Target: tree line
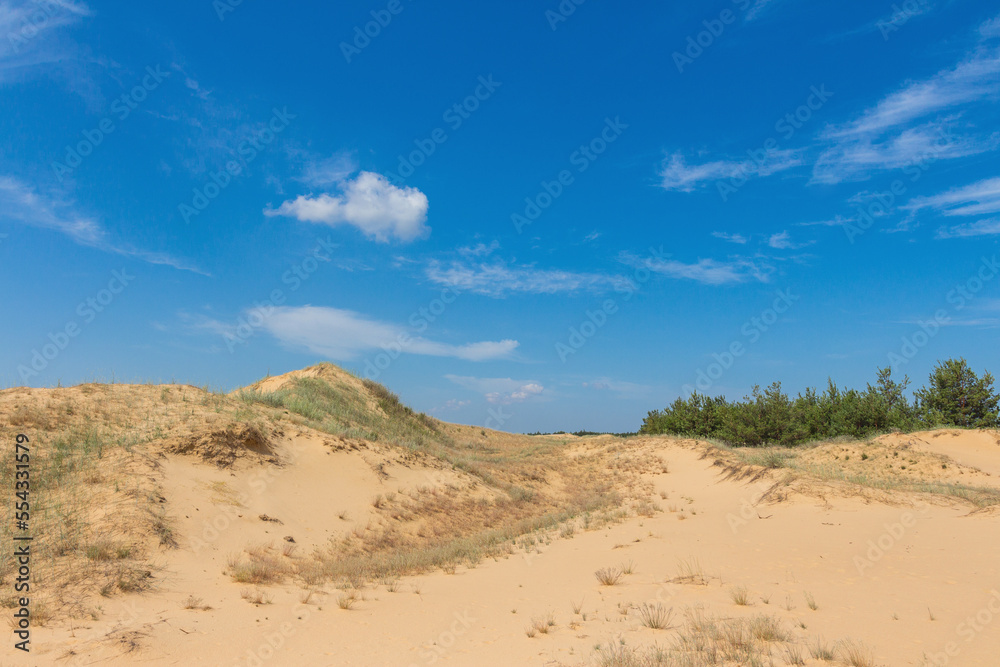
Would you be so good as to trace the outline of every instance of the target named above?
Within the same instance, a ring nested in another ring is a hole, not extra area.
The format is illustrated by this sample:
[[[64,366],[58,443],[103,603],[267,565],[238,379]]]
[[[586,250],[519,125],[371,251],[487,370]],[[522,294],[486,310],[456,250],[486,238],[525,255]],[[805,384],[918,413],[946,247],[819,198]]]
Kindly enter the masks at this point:
[[[943,426],[970,428],[1000,428],[999,396],[993,387],[994,378],[988,371],[979,377],[962,357],[937,363],[926,386],[915,391],[911,400],[905,393],[910,383],[909,377],[893,380],[891,368],[879,368],[874,385],[869,383],[865,390],[841,389],[830,379],[824,392],[810,388],[793,399],[782,392],[779,381],[762,390],[758,385],[741,401],[730,402],[723,396],[712,397],[695,392],[687,399],[679,398],[667,408],[649,412],[640,430],[641,434],[668,434],[714,438],[735,446],[793,445],[808,441],[844,436],[862,438],[895,430],[906,432]]]

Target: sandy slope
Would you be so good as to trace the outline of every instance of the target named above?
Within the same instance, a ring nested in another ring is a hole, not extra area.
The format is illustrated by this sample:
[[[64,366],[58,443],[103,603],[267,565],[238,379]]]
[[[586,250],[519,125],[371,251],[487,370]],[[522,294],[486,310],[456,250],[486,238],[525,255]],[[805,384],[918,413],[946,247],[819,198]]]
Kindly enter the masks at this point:
[[[253,542],[294,540],[300,554],[373,518],[369,501],[375,494],[427,485],[464,484],[457,472],[393,463],[392,451],[336,451],[332,440],[306,431],[286,435],[287,465],[221,469],[181,455],[166,455],[162,468],[164,492],[177,525],[180,548],[160,551],[160,587],[151,593],[107,599],[101,620],[35,631],[37,651],[27,663],[5,649],[3,664],[404,665],[596,665],[594,645],[623,640],[628,645],[669,644],[678,629],[657,631],[640,626],[635,605],[657,600],[674,609],[674,626],[683,626],[685,608],[730,618],[765,613],[780,618],[811,665],[807,645],[821,635],[828,644],[851,637],[873,648],[879,665],[919,665],[925,655],[941,654],[935,665],[996,665],[1000,649],[1000,563],[1000,516],[934,497],[896,494],[892,503],[876,503],[833,490],[810,496],[792,495],[782,503],[755,505],[775,479],[769,476],[747,483],[726,479],[695,445],[663,439],[644,439],[638,447],[667,461],[669,473],[646,474],[662,512],[587,531],[577,522],[574,534],[503,559],[484,561],[475,568],[406,578],[394,593],[381,584],[364,588],[364,599],[349,611],[337,608],[338,590],[330,585],[303,605],[303,588],[290,583],[264,587],[274,602],[257,607],[240,598],[241,586],[222,574],[228,555]],[[992,472],[1000,470],[1000,457],[982,432],[913,435],[916,445]],[[593,571],[629,562],[635,567],[616,587],[600,587]],[[680,573],[679,562],[698,560],[708,579],[707,585],[672,582]],[[552,615],[552,631],[529,639],[525,631],[531,620]],[[749,589],[752,606],[735,606],[729,592],[738,585]],[[183,609],[189,595],[198,596],[210,610]],[[808,608],[806,593],[815,598],[817,610]],[[569,457],[588,444],[567,447]],[[389,478],[374,471],[380,461]],[[264,514],[283,523],[260,520]]]

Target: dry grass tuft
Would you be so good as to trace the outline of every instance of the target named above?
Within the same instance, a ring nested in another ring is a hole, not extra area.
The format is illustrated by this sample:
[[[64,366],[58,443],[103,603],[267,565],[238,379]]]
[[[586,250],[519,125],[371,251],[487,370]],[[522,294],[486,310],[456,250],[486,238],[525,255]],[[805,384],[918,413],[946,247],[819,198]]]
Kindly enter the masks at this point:
[[[271,604],[272,598],[265,592],[258,589],[245,588],[241,590],[241,597],[251,603],[257,606]]]
[[[623,572],[618,568],[609,568],[601,568],[595,572],[595,576],[602,586],[613,586],[618,584],[623,576]]]
[[[638,612],[641,624],[649,629],[664,630],[670,628],[670,624],[673,612],[672,608],[667,609],[660,602],[655,605],[646,603],[638,607]]]
[[[851,640],[845,640],[838,643],[835,653],[840,656],[841,660],[850,667],[875,667],[875,660],[872,651],[862,643]]]
[[[745,586],[738,586],[731,589],[729,595],[735,605],[742,606],[751,606],[751,601],[749,591]]]

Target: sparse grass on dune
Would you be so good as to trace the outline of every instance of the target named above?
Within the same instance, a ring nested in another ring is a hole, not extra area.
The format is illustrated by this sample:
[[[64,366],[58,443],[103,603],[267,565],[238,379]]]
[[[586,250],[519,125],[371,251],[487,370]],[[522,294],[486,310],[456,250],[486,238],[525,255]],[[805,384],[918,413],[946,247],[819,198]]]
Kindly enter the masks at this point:
[[[0,395],[0,440],[12,443],[18,433],[28,435],[30,455],[30,517],[28,534],[38,537],[33,545],[33,580],[47,582],[39,594],[52,619],[93,617],[100,597],[149,589],[155,568],[149,562],[150,551],[160,542],[172,545],[172,534],[164,521],[158,488],[148,475],[157,466],[141,449],[155,430],[147,417],[144,424],[121,399],[124,390],[88,386],[58,390],[4,390]],[[0,540],[9,543],[15,529],[11,505],[5,503],[0,513]],[[0,463],[0,488],[15,489],[14,456]],[[14,568],[10,550],[0,554],[0,582],[7,582]],[[9,604],[6,595],[0,603]]]
[[[723,468],[728,476],[737,479],[760,478],[770,470],[782,470],[784,474],[778,479],[777,487],[789,487],[798,482],[812,480],[845,484],[853,487],[878,491],[936,495],[962,501],[980,509],[1000,505],[1000,488],[943,481],[939,477],[962,467],[955,465],[949,466],[940,455],[906,449],[895,449],[876,442],[857,441],[849,438],[839,438],[829,441],[812,443],[789,448],[734,448],[718,442],[708,444],[707,456],[716,456],[716,465]]]
[[[773,659],[780,656],[801,656],[797,647],[785,644],[793,639],[791,634],[776,617],[760,615],[748,618],[722,619],[708,616],[699,608],[686,610],[684,624],[678,630],[672,641],[664,647],[658,644],[643,648],[628,645],[622,638],[597,647],[597,663],[603,667],[698,667],[714,665],[735,665],[760,666],[776,664]],[[801,664],[801,662],[791,662],[787,664]]]

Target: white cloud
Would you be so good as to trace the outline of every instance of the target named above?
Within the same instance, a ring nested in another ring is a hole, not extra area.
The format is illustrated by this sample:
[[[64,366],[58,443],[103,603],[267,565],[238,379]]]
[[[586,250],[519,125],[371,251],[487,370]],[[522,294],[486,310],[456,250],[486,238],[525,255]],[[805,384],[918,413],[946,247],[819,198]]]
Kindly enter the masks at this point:
[[[86,4],[62,0],[49,0],[45,2],[12,0],[0,3],[0,85],[8,80],[21,78],[42,66],[61,62],[67,56],[64,46],[58,44],[52,39],[57,29],[74,24],[82,18],[92,15]]]
[[[842,226],[851,220],[838,215],[834,219],[818,221],[797,223],[798,226]]]
[[[994,50],[976,54],[952,69],[944,70],[925,80],[906,84],[899,90],[886,96],[873,107],[865,111],[857,120],[842,126],[828,129],[825,136],[838,139],[874,136],[927,116],[932,113],[939,112],[961,105],[989,98],[1000,89],[1000,53]]]
[[[500,248],[500,242],[494,239],[489,245],[483,243],[479,243],[474,246],[468,246],[459,248],[458,253],[467,257],[485,257],[490,255],[495,251]]]
[[[269,216],[281,215],[294,217],[300,221],[332,225],[347,224],[355,227],[367,236],[379,242],[388,243],[391,237],[403,242],[411,242],[430,235],[430,228],[425,225],[428,208],[427,196],[414,187],[398,187],[390,183],[384,176],[372,172],[362,171],[355,179],[343,182],[341,194],[322,194],[318,196],[300,196],[294,200],[285,201],[277,210],[267,209],[263,212]]]
[[[776,249],[788,249],[794,247],[790,239],[790,235],[787,231],[779,233],[773,234],[768,241],[769,246]]]
[[[948,130],[950,119],[945,119],[906,129],[882,141],[878,141],[871,137],[864,137],[838,142],[823,151],[816,161],[813,171],[813,182],[825,184],[834,184],[854,180],[863,180],[876,171],[898,169],[917,164],[924,164],[932,160],[960,158],[993,150],[999,144],[996,138],[982,139],[970,137],[953,137]]]
[[[770,236],[767,243],[769,247],[779,250],[789,250],[801,248],[816,242],[814,241],[809,241],[805,243],[796,243],[792,241],[791,236],[787,231],[784,231]]]
[[[813,172],[813,182],[831,184],[866,178],[875,171],[896,169],[931,159],[953,159],[992,150],[997,146],[997,139],[954,135],[960,112],[966,113],[971,105],[982,102],[994,102],[1000,89],[1000,51],[993,49],[980,49],[964,61],[950,69],[943,70],[924,80],[907,82],[898,90],[887,95],[851,122],[826,128],[821,138],[829,144],[817,160]],[[927,120],[931,115],[952,114]]]
[[[52,230],[63,234],[80,245],[125,256],[133,257],[152,264],[165,265],[206,275],[194,266],[165,254],[141,250],[114,242],[99,221],[92,217],[78,214],[72,204],[52,196],[40,195],[34,188],[15,178],[7,176],[0,176],[0,219],[28,226]]]
[[[1000,218],[983,219],[976,222],[941,228],[937,231],[936,237],[940,239],[959,238],[966,238],[982,236],[989,236],[1000,235]]]
[[[582,291],[600,292],[608,290],[627,281],[624,277],[600,274],[540,269],[530,266],[510,266],[507,262],[497,259],[490,263],[471,263],[453,260],[447,267],[434,260],[427,267],[426,274],[429,279],[437,284],[451,286],[457,289],[500,298],[512,293],[549,294]]]
[[[741,283],[751,281],[767,282],[774,269],[767,263],[738,257],[721,261],[710,259],[702,259],[694,263],[688,264],[672,259],[650,259],[640,263],[652,272],[678,279],[685,279],[709,285],[720,285]],[[635,259],[631,257],[631,262],[635,265]]]
[[[277,307],[265,320],[263,327],[274,336],[288,345],[305,348],[311,352],[335,360],[355,360],[365,352],[380,351],[387,348],[406,353],[440,357],[451,357],[471,361],[481,361],[507,357],[519,346],[516,340],[486,341],[456,345],[437,342],[410,335],[405,327],[378,321],[352,311],[326,307]]]
[[[505,405],[525,401],[543,394],[545,388],[535,380],[516,380],[509,378],[481,378],[466,376],[446,375],[445,378],[462,387],[481,394],[491,403]]]
[[[996,37],[1000,37],[1000,15],[994,18],[985,22],[981,25],[979,30],[982,37],[986,39]]]
[[[332,185],[338,185],[358,170],[358,163],[351,152],[341,151],[328,158],[309,161],[300,180],[314,187],[326,187]]]
[[[748,243],[749,239],[741,234],[735,233],[732,234],[724,232],[720,232],[712,232],[712,236],[733,243],[743,245]]]
[[[902,207],[907,210],[916,211],[927,208],[935,209],[947,216],[955,216],[978,215],[1000,212],[1000,177],[987,179],[965,186],[953,189],[939,195],[915,198]]]
[[[686,159],[682,153],[676,152],[665,158],[660,170],[661,184],[664,189],[685,192],[691,192],[705,183],[734,178],[748,178],[752,176],[767,176],[804,164],[800,151],[788,149],[784,150],[775,149],[766,152],[764,159],[759,162],[749,158],[739,160],[731,159],[718,160],[694,165],[687,164]]]

